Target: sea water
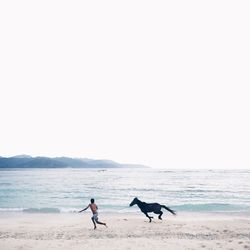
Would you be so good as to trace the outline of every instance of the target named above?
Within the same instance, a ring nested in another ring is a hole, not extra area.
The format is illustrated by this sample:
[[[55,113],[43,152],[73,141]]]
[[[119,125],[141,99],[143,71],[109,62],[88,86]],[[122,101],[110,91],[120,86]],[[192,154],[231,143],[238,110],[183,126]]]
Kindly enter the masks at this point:
[[[168,206],[176,211],[199,212],[250,212],[250,170],[184,170],[142,169],[125,168],[119,169],[88,169],[62,168],[60,169],[0,169],[0,211],[47,212],[73,212],[85,207],[89,202],[90,198],[95,198],[97,204],[102,212],[133,212],[139,209],[134,207],[130,208],[129,205],[133,198],[137,197],[143,201],[150,202],[157,202]]]

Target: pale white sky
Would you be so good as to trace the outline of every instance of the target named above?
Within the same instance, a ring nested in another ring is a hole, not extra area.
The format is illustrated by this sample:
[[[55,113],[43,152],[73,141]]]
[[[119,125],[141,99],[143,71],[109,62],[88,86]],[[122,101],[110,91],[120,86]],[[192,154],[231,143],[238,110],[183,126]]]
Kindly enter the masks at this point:
[[[250,168],[250,1],[201,1],[135,1],[52,1],[14,1],[0,1],[0,156],[9,156],[21,154],[82,157],[111,159],[119,162],[140,163],[155,167],[175,168],[179,167],[200,168]]]

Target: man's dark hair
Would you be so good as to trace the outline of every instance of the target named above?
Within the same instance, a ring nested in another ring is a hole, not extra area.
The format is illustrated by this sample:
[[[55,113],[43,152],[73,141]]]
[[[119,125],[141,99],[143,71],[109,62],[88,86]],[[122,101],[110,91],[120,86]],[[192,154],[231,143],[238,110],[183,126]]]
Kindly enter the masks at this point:
[[[94,203],[94,199],[92,197],[90,201],[92,202],[90,203]]]

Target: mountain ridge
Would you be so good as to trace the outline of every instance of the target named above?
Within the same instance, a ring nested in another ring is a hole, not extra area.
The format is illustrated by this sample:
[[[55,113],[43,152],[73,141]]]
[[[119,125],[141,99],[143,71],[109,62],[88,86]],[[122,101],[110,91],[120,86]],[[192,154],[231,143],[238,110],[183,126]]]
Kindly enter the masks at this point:
[[[100,159],[76,158],[67,157],[63,156],[59,157],[51,157],[41,156],[33,157],[29,155],[18,155],[16,156],[8,157],[4,157],[0,156],[0,168],[124,168],[128,167],[135,168],[148,168],[148,166],[137,164],[128,164],[118,163],[112,160]]]

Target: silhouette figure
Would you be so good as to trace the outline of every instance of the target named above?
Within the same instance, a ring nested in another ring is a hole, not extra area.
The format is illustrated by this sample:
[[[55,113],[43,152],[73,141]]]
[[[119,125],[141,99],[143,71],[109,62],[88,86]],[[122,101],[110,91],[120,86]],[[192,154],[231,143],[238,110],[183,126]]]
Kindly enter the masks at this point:
[[[148,203],[140,201],[138,198],[134,198],[132,202],[130,203],[130,207],[134,205],[137,205],[144,214],[149,218],[149,222],[151,222],[151,220],[153,217],[148,215],[149,212],[155,212],[153,213],[158,214],[158,219],[162,220],[162,216],[163,212],[162,213],[161,208],[164,208],[174,215],[176,215],[175,211],[169,208],[164,205],[162,205],[158,203]]]

